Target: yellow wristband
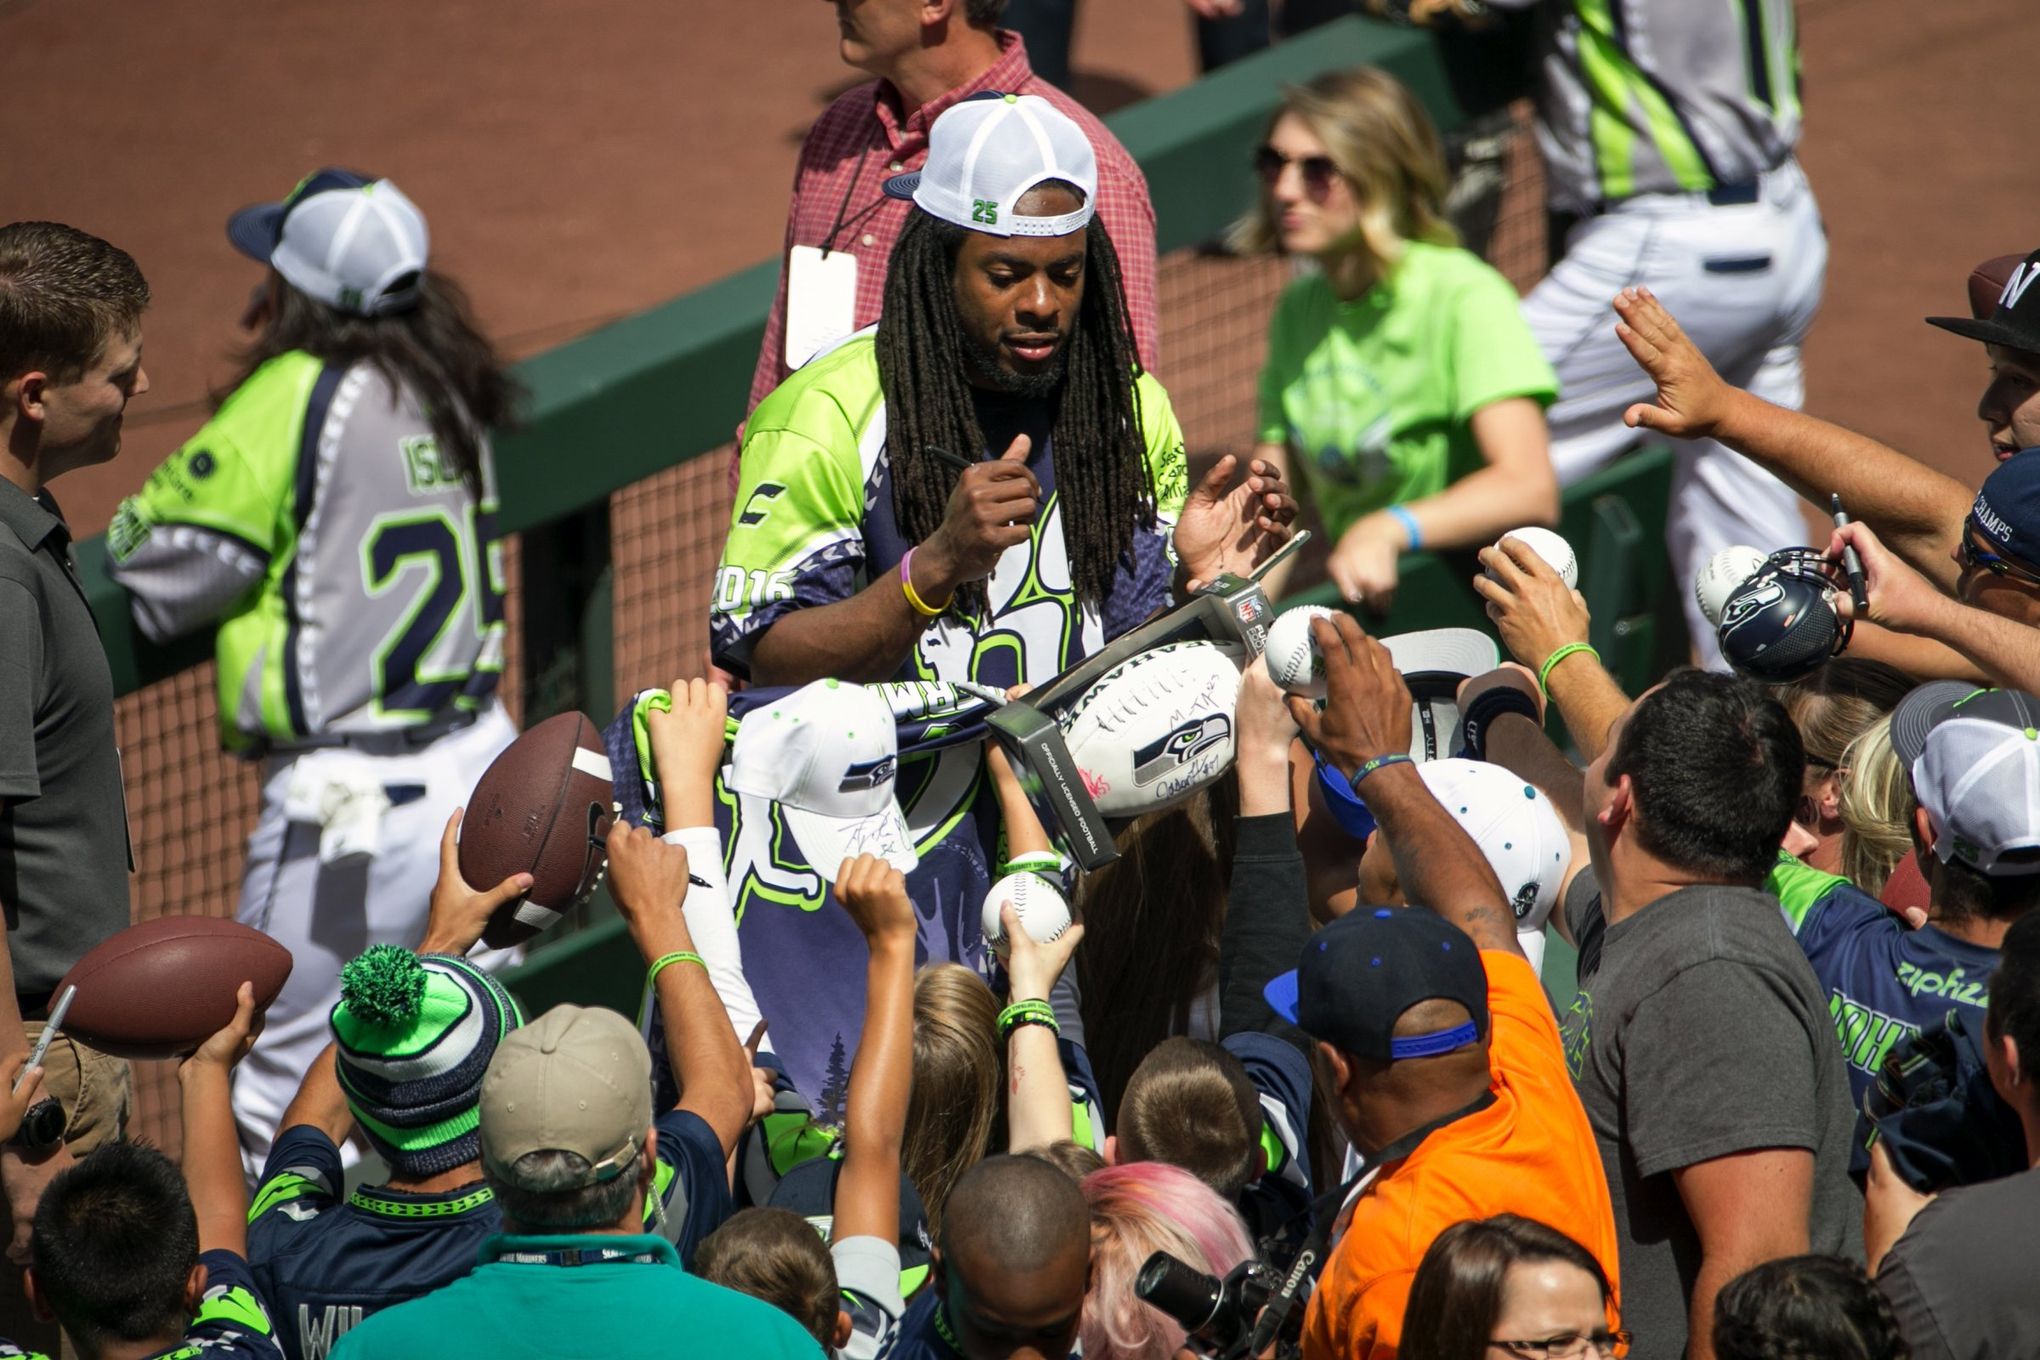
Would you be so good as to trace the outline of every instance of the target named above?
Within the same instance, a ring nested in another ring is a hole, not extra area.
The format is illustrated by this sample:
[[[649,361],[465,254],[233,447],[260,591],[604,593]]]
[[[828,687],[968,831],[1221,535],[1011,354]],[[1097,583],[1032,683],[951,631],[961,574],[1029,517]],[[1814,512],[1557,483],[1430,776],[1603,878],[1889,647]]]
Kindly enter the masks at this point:
[[[1583,652],[1593,656],[1598,663],[1600,659],[1597,650],[1585,642],[1573,642],[1556,649],[1545,661],[1539,671],[1538,678],[1541,690],[1549,697],[1548,678],[1555,666],[1573,654]]]
[[[916,613],[925,618],[936,618],[946,611],[947,603],[940,607],[931,606],[918,595],[911,580],[910,567],[914,549],[909,549],[901,561],[899,575],[904,596],[908,604]]]
[[[707,967],[706,961],[698,954],[690,951],[676,951],[662,956],[651,964],[647,978],[647,986],[655,988],[658,977],[664,969],[675,963],[690,962],[699,965],[706,971]]]

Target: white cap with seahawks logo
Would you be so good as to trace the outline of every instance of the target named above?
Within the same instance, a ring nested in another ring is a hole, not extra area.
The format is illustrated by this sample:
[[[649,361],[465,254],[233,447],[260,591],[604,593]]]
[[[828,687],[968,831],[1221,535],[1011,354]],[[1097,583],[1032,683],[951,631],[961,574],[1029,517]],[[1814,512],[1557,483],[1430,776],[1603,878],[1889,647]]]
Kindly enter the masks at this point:
[[[1063,236],[1085,228],[1094,214],[1098,180],[1095,152],[1079,125],[1041,96],[988,93],[960,101],[937,117],[929,133],[929,152],[922,170],[890,178],[883,187],[890,197],[909,199],[938,220],[997,236]],[[1066,182],[1080,191],[1084,202],[1075,212],[1054,216],[1022,216],[1016,211],[1019,200],[1041,183],[1052,180]]]
[[[1573,852],[1570,836],[1547,795],[1500,765],[1462,758],[1448,758],[1421,763],[1418,772],[1435,799],[1453,816],[1488,861],[1510,901],[1516,920],[1519,944],[1540,974],[1544,947],[1543,928],[1556,903]]]
[[[808,864],[832,884],[842,861],[866,852],[883,858],[904,872],[914,869],[919,861],[894,792],[898,760],[897,725],[890,705],[878,693],[861,685],[825,678],[751,711],[739,722],[726,784],[731,790],[776,801]]]

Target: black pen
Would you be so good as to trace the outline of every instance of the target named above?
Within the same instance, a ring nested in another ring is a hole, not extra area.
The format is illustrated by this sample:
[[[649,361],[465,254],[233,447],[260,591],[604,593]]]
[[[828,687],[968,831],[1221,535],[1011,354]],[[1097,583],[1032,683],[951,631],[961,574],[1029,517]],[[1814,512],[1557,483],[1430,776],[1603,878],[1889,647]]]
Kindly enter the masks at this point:
[[[968,460],[959,455],[939,446],[926,445],[926,451],[945,463],[955,468],[960,472],[968,470],[973,464]]]
[[[1866,616],[1869,607],[1866,578],[1860,557],[1853,544],[1844,542],[1842,558],[1844,570],[1850,585],[1851,596],[1859,616]],[[1834,526],[1840,528],[1850,523],[1850,519],[1843,507],[1839,493],[1831,493],[1830,504]]]

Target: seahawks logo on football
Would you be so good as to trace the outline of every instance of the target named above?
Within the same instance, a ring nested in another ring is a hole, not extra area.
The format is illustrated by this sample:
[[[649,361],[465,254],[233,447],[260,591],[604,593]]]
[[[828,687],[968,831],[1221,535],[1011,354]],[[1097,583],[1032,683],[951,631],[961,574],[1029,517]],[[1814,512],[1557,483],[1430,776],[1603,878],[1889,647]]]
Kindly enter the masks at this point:
[[[1138,749],[1133,758],[1135,786],[1144,787],[1165,777],[1213,747],[1229,740],[1231,733],[1230,719],[1222,714],[1209,714],[1179,726],[1158,740]]]

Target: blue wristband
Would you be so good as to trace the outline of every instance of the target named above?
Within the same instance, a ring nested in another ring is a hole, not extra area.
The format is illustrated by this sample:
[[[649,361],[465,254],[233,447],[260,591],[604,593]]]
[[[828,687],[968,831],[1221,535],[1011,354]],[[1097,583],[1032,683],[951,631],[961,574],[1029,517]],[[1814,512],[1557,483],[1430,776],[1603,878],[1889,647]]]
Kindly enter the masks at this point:
[[[1416,519],[1404,504],[1399,503],[1386,507],[1386,513],[1393,517],[1405,528],[1408,539],[1408,550],[1413,551],[1420,549],[1422,545],[1422,532]]]
[[[1356,788],[1369,775],[1386,766],[1398,763],[1414,763],[1411,756],[1404,754],[1388,754],[1367,761],[1358,768],[1350,780],[1350,786]]]

